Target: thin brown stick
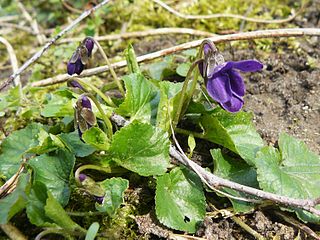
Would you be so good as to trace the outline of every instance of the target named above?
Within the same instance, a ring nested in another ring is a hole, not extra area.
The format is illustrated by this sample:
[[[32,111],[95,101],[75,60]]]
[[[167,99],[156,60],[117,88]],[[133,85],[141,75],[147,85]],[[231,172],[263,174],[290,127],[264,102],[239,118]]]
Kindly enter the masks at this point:
[[[16,55],[13,48],[9,42],[4,38],[0,36],[0,42],[5,45],[9,56],[13,72],[17,71],[19,67],[18,68],[18,63]],[[20,81],[20,77],[18,75],[18,77],[14,79],[14,85],[16,86],[21,85]]]
[[[27,240],[27,237],[23,235],[19,229],[12,224],[10,223],[6,223],[8,224],[0,224],[0,227],[2,230],[10,239],[15,240]]]
[[[177,160],[182,164],[192,169],[195,173],[199,175],[200,179],[204,179],[205,181],[204,183],[214,187],[215,188],[221,187],[225,187],[254,196],[264,199],[271,200],[272,202],[286,206],[296,207],[310,212],[316,215],[320,216],[320,210],[316,209],[316,201],[311,199],[297,199],[284,196],[264,191],[254,188],[239,184],[235,182],[225,179],[219,177],[209,172],[194,162],[189,159],[178,151],[171,145],[169,149],[170,156]],[[120,115],[113,114],[110,119],[117,124],[123,124],[118,126],[124,126],[130,123]]]
[[[23,26],[17,24],[5,22],[0,22],[0,27],[14,28],[17,29],[21,30],[34,35],[35,34],[33,30],[29,27]]]
[[[208,32],[187,28],[159,28],[157,29],[152,29],[143,31],[129,32],[118,34],[108,35],[104,36],[100,36],[94,37],[97,41],[109,41],[122,39],[137,38],[152,36],[158,35],[179,34],[183,34],[196,36],[207,37],[211,37],[217,35]],[[79,42],[83,40],[83,38],[66,38],[56,42],[59,44],[71,42]]]
[[[0,17],[0,22],[5,22],[17,20],[19,19],[19,16],[17,15],[12,15],[10,16],[4,16]]]
[[[19,1],[18,0],[17,4],[25,19],[29,22],[31,27],[33,30],[40,45],[44,44],[46,37],[40,33],[40,32],[37,21],[31,17],[31,16],[25,8],[23,4]]]
[[[27,68],[38,59],[42,56],[45,51],[61,37],[72,29],[80,22],[92,13],[103,6],[107,4],[110,0],[105,0],[101,2],[101,3],[90,9],[85,11],[76,19],[69,25],[47,43],[37,52],[28,60],[14,73],[5,81],[0,85],[0,91],[10,84],[14,79],[18,76]]]
[[[236,216],[231,216],[231,219],[241,227],[247,232],[253,236],[256,238],[254,239],[261,240],[266,240],[266,238],[264,237],[256,231],[253,229],[238,217]]]
[[[7,181],[6,180],[5,184],[0,187],[0,199],[11,193],[14,190],[18,180],[18,178],[20,174],[24,169],[24,165],[22,163],[19,168],[17,172]]]
[[[82,13],[82,11],[73,7],[66,2],[68,1],[62,0],[61,1],[62,5],[67,9],[72,12],[80,14],[78,13]]]
[[[213,42],[217,43],[234,41],[243,40],[247,40],[263,38],[290,37],[316,36],[320,36],[320,28],[293,28],[291,29],[275,29],[246,32],[234,34],[226,35],[221,35],[208,38]],[[194,41],[175,46],[152,53],[137,57],[137,62],[143,62],[148,61],[181,51],[200,46],[200,45],[204,39]],[[71,76],[67,74],[62,74],[51,78],[49,78],[32,83],[31,86],[35,87],[44,86],[60,83],[67,81]],[[102,73],[108,71],[108,66],[102,66],[94,68],[88,69],[82,72],[82,74],[78,77],[85,77],[94,75]],[[121,68],[127,66],[126,61],[119,61],[111,65],[115,69]]]
[[[292,217],[279,211],[274,211],[274,213],[283,219],[283,220],[301,230],[312,237],[313,238],[317,240],[320,240],[320,236],[319,236],[311,229],[306,225],[298,221]]]
[[[298,15],[302,12],[305,7],[305,5],[304,5],[294,14],[284,19],[275,19],[271,20],[255,18],[251,18],[240,15],[234,14],[222,13],[206,15],[190,15],[182,13],[179,12],[169,6],[160,0],[152,0],[156,3],[171,13],[178,17],[186,19],[202,19],[223,18],[231,18],[240,19],[246,21],[258,23],[264,23],[269,24],[276,23],[276,24],[288,22],[292,21]]]

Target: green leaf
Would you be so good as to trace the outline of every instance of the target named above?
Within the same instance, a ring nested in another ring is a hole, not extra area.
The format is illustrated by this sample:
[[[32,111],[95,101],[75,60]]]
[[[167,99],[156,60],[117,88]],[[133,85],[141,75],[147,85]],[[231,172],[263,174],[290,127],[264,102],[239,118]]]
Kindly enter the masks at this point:
[[[79,231],[79,230],[83,231],[81,227],[71,219],[59,203],[54,197],[49,190],[47,193],[48,196],[45,207],[44,206],[46,216],[50,218],[53,221],[59,226],[62,228],[72,231]]]
[[[64,206],[68,203],[69,198],[70,194],[70,189],[69,184],[70,178],[75,162],[75,158],[73,154],[69,152],[63,150],[59,150],[53,154],[48,155],[48,154],[37,156],[29,160],[29,165],[33,168],[34,172],[34,180],[42,183],[46,185],[47,189],[51,191],[54,197]]]
[[[86,240],[94,240],[98,232],[100,226],[98,222],[93,222],[90,226],[88,230],[87,229],[87,233],[85,239]]]
[[[55,150],[59,148],[65,148],[64,144],[61,141],[58,137],[52,134],[46,132],[45,130],[41,129],[38,135],[38,139],[39,141],[38,146],[31,148],[27,151],[30,153],[38,154],[38,155],[42,154]]]
[[[110,146],[110,140],[109,140],[107,135],[101,129],[96,127],[93,127],[84,132],[83,136],[82,134],[82,139],[88,144],[100,150],[108,150],[108,149]]]
[[[6,110],[16,110],[20,105],[20,86],[16,86],[16,87],[11,88],[6,92],[0,93],[0,112],[2,112]]]
[[[25,128],[14,132],[9,135],[3,142],[1,148],[2,153],[0,156],[1,161],[0,162],[0,175],[3,175],[8,178],[15,174],[19,168],[21,163],[22,157],[31,147],[38,145],[38,135],[43,125],[34,123],[29,125]]]
[[[188,145],[190,149],[190,157],[191,157],[196,146],[195,138],[194,138],[193,134],[190,134],[188,137]]]
[[[189,70],[191,66],[191,63],[183,63],[179,65],[176,70],[177,74],[183,77],[186,77]]]
[[[62,94],[60,95],[52,93],[51,95],[50,93],[50,98],[46,104],[45,103],[44,107],[41,112],[41,115],[45,117],[59,117],[72,116],[74,115],[74,111],[73,106],[75,103],[75,98],[73,101],[69,98],[65,96],[61,96]]]
[[[279,150],[272,147],[265,147],[258,152],[256,164],[258,176],[258,180],[261,188],[266,191],[289,197],[303,199],[317,199],[320,195],[320,190],[319,186],[320,178],[320,157],[308,150],[304,143],[286,134],[282,133],[279,139]],[[305,221],[318,223],[320,222],[320,218],[313,215],[306,211],[298,209],[295,209],[299,218]]]
[[[176,73],[172,70],[171,69],[171,65],[173,65],[173,57],[171,56],[166,56],[164,59],[158,62],[155,62],[146,66],[146,69],[152,79],[159,81],[163,80],[168,74],[169,76],[174,74]]]
[[[166,131],[170,130],[170,120],[174,119],[179,102],[180,98],[180,94],[183,84],[184,83],[174,83],[166,81],[164,81],[159,83],[160,93],[160,98],[157,116],[157,126]]]
[[[208,140],[223,146],[238,154],[250,165],[254,165],[255,157],[257,152],[262,148],[264,144],[262,139],[255,129],[252,123],[252,114],[245,112],[240,112],[235,114],[227,112],[220,108],[218,108],[211,114],[205,114],[201,119],[201,123],[204,130],[204,138]]]
[[[166,133],[159,129],[155,128],[148,124],[140,123],[136,121],[124,127],[114,135],[111,145],[109,150],[116,162],[123,167],[132,171],[136,172],[140,175],[144,176],[161,175],[165,173],[169,164],[169,142],[167,133]]]
[[[206,203],[202,184],[197,175],[186,168],[175,167],[171,172],[157,178],[157,184],[155,202],[156,200],[156,215],[160,222],[166,226],[177,230],[186,231],[193,234],[196,230],[199,223],[204,219],[206,210]]]
[[[107,212],[108,215],[112,217],[123,202],[124,192],[129,186],[129,181],[125,179],[118,177],[119,178],[115,178],[107,179],[100,183],[100,186],[105,190],[105,194],[104,199],[102,204],[100,204],[96,203],[96,209],[101,212]]]
[[[1,199],[0,200],[0,224],[6,224],[12,217],[26,207],[27,195],[29,191],[30,185],[30,175],[26,173],[22,173],[19,177],[19,179],[15,190],[7,196]]]
[[[126,87],[126,96],[124,101],[119,107],[117,111],[118,114],[129,117],[131,121],[138,120],[149,123],[154,121],[157,110],[158,103],[159,101],[159,97],[155,87],[151,82],[146,79],[143,75],[139,73],[134,73],[136,74],[131,74],[123,77],[124,82]]]
[[[215,168],[214,170],[214,174],[225,179],[227,179],[237,183],[255,188],[259,188],[259,185],[257,181],[257,174],[255,169],[247,164],[246,162],[239,160],[234,159],[227,156],[223,155],[220,149],[209,150],[214,160],[214,164]],[[234,208],[235,212],[246,212],[251,211],[255,206],[251,203],[247,202],[233,199],[229,198]],[[227,188],[222,188],[222,190],[233,196],[238,197],[246,198],[250,199],[252,197],[240,192]]]
[[[97,149],[81,141],[79,136],[77,132],[75,131],[76,132],[68,133],[63,133],[58,135],[58,136],[63,142],[70,151],[74,153],[76,157],[84,157],[89,155],[93,153],[93,152]]]
[[[32,186],[28,199],[26,210],[27,215],[31,223],[37,226],[44,227],[56,227],[56,226],[51,219],[46,216],[45,209],[46,201],[48,197],[47,190],[46,186],[43,183],[39,182],[35,182]]]

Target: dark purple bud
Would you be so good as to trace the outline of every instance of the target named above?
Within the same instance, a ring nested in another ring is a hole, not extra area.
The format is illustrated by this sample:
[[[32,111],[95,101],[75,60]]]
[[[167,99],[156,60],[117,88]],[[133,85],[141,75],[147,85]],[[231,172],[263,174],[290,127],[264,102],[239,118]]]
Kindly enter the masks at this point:
[[[88,177],[84,174],[79,174],[79,181],[82,182]]]
[[[69,75],[73,75],[75,72],[78,76],[83,71],[84,67],[83,63],[81,61],[80,57],[76,60],[77,61],[73,63],[70,61],[68,62],[67,67],[67,72]]]
[[[81,104],[83,108],[87,108],[92,109],[91,103],[88,97],[84,95],[82,95],[80,96],[81,102]]]
[[[75,80],[70,80],[72,81],[68,81],[67,84],[68,87],[81,89],[81,90],[85,91],[85,90],[79,82]]]
[[[89,57],[91,56],[94,45],[94,40],[92,38],[88,37],[84,39],[83,43],[86,48],[88,51],[88,57]]]
[[[94,196],[94,199],[97,203],[102,204],[104,199],[104,196]]]

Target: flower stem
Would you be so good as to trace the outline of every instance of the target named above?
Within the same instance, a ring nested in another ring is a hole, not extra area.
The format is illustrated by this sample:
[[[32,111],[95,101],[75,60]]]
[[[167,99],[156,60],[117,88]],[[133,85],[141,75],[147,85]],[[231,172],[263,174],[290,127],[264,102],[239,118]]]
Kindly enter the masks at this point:
[[[185,129],[177,128],[175,130],[176,133],[183,134],[189,136],[191,134],[195,137],[197,138],[204,139],[204,135],[201,133],[190,131]]]
[[[113,107],[117,107],[110,97],[108,96],[107,96],[97,88],[95,86],[88,82],[84,81],[80,78],[75,77],[72,79],[74,79],[79,82],[79,83],[87,88],[90,88],[91,89],[105,101],[109,106]]]
[[[175,128],[179,121],[184,110],[182,109],[186,109],[186,105],[184,108],[184,106],[186,102],[185,100],[190,98],[188,96],[192,95],[195,88],[197,82],[197,78],[195,78],[193,79],[193,83],[191,87],[192,93],[191,90],[186,99],[185,93],[186,94],[187,94],[189,82],[191,78],[193,70],[197,65],[200,60],[196,60],[196,61],[192,63],[191,67],[189,69],[186,77],[181,91],[181,95],[179,103],[177,109],[175,117],[173,120],[173,128]]]
[[[100,104],[96,98],[91,94],[90,93],[86,93],[87,96],[90,97],[93,102],[94,102],[100,113],[102,118],[105,123],[107,127],[108,132],[107,133],[108,136],[110,140],[112,139],[113,131],[113,129],[112,124],[110,120],[104,112]]]
[[[125,92],[121,82],[117,76],[108,58],[98,41],[93,38],[91,38],[95,43],[99,50],[102,56],[105,60],[108,66],[112,76],[113,76],[114,80],[116,83],[119,89],[119,90],[124,97],[125,93]]]
[[[75,180],[78,185],[81,185],[81,183],[79,179],[79,176],[81,172],[87,169],[96,170],[101,171],[107,173],[122,173],[123,171],[127,171],[122,168],[117,168],[119,167],[113,168],[111,166],[109,167],[104,167],[96,165],[90,164],[85,164],[87,165],[83,165],[78,168],[75,173]]]

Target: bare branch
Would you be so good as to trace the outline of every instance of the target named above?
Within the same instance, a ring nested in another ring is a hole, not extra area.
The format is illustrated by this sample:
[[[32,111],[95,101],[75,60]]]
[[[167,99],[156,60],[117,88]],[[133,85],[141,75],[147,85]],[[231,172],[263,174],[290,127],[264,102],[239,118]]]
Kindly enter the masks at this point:
[[[171,13],[178,17],[186,19],[202,19],[223,18],[231,18],[240,19],[246,21],[260,23],[265,23],[269,24],[276,23],[283,23],[292,21],[295,17],[301,13],[305,7],[305,5],[304,5],[294,14],[284,19],[275,19],[271,20],[256,18],[251,18],[240,15],[234,14],[222,13],[206,15],[190,15],[181,13],[172,8],[160,0],[152,0]]]
[[[235,41],[242,40],[247,40],[263,38],[290,37],[316,36],[320,36],[320,28],[293,28],[291,29],[275,29],[246,32],[228,35],[216,36],[208,38],[215,43]],[[198,47],[204,39],[194,41],[175,46],[152,53],[137,57],[137,60],[139,63],[152,60],[158,58],[171,54],[192,48]],[[44,86],[60,83],[67,81],[71,76],[67,74],[63,74],[50,78],[49,78],[32,83],[31,86],[35,87]],[[101,66],[99,67],[93,68],[83,71],[79,77],[85,77],[94,75],[102,73],[108,71],[108,66]],[[120,61],[112,64],[112,66],[115,69],[121,68],[126,66],[126,61]]]
[[[69,25],[58,34],[54,37],[46,44],[36,53],[28,60],[14,73],[5,81],[0,85],[0,91],[7,86],[18,76],[28,67],[34,62],[41,57],[44,52],[61,37],[72,29],[80,22],[88,16],[93,12],[100,8],[109,2],[111,0],[105,0],[101,2],[101,3],[90,9],[85,11],[76,19]]]
[[[0,42],[4,44],[6,46],[9,56],[13,72],[15,72],[17,71],[19,67],[18,66],[18,62],[16,56],[16,55],[13,48],[9,42],[4,38],[0,36]],[[14,85],[17,86],[21,84],[20,82],[20,78],[18,75],[17,77],[14,81]]]
[[[7,22],[17,20],[19,19],[19,16],[17,15],[12,15],[10,16],[4,16],[0,17],[0,22]]]
[[[34,33],[35,34],[40,45],[41,45],[45,42],[46,38],[43,34],[40,33],[37,21],[31,17],[31,16],[25,8],[23,4],[19,1],[18,0],[17,4],[26,20],[30,23],[31,28],[33,29]]]
[[[0,27],[15,28],[29,33],[34,35],[35,34],[30,27],[28,27],[12,23],[5,22],[1,22],[0,20]]]
[[[0,224],[0,227],[5,234],[11,239],[20,240],[25,240],[29,239],[25,236],[23,234],[17,227],[10,223],[6,223],[8,224]]]
[[[159,35],[178,34],[184,34],[196,36],[207,37],[211,37],[217,35],[208,32],[187,28],[158,28],[156,29],[152,29],[143,31],[129,32],[119,34],[115,34],[103,36],[98,36],[93,38],[98,41],[107,41],[123,39],[136,38]],[[57,42],[57,44],[59,44],[71,42],[81,41],[84,39],[82,38],[65,38]]]

